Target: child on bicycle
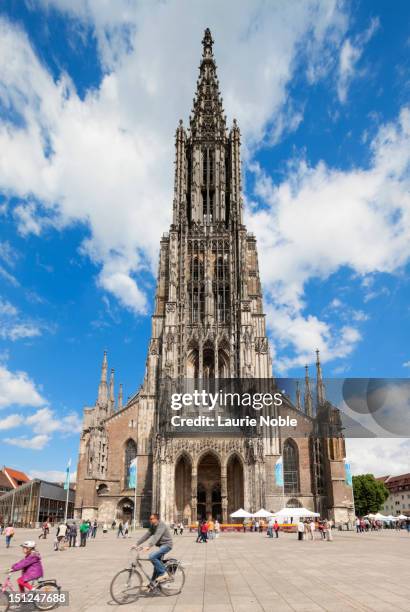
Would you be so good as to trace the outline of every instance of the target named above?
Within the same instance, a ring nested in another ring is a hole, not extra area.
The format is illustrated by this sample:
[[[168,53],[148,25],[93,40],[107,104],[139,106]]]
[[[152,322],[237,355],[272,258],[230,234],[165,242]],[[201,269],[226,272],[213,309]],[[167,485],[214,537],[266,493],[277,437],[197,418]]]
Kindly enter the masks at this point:
[[[22,570],[22,575],[17,580],[20,592],[24,592],[25,588],[31,591],[32,585],[28,582],[43,577],[44,573],[40,555],[35,549],[35,542],[30,540],[25,542],[20,546],[23,548],[24,558],[20,561],[12,565],[10,572],[11,571],[17,571]]]

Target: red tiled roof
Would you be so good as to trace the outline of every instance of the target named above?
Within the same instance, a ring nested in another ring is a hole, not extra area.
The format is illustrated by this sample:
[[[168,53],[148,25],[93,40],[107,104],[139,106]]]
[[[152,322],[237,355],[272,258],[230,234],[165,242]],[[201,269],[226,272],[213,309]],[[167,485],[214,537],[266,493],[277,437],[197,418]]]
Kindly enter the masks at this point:
[[[4,466],[3,471],[3,472],[8,478],[10,483],[12,484],[13,488],[17,488],[18,484],[18,482],[22,482],[25,483],[30,481],[29,477],[24,473],[20,471]]]
[[[409,488],[410,486],[410,472],[405,474],[394,476],[389,476],[384,483],[387,488],[391,490],[395,489],[398,487],[406,487],[406,491],[408,486]]]
[[[12,486],[9,480],[5,474],[0,469],[0,487],[4,489],[11,489],[12,487]]]

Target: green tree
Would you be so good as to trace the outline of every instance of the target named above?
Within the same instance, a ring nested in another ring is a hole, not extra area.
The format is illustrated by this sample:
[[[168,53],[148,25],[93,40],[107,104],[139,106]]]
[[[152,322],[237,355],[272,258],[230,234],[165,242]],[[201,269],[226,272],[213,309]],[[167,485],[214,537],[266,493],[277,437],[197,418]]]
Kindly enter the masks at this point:
[[[356,515],[361,516],[378,512],[389,495],[389,492],[383,482],[376,480],[373,474],[365,474],[363,475],[353,476],[353,490]]]

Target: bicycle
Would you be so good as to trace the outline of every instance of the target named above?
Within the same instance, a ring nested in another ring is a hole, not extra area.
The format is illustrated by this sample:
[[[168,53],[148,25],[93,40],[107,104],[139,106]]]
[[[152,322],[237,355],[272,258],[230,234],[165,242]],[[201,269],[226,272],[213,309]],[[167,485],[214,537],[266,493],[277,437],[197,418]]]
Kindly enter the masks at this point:
[[[141,558],[138,551],[135,560],[131,562],[130,567],[119,571],[113,578],[110,587],[110,593],[113,600],[120,605],[131,603],[136,601],[142,594],[155,594],[159,592],[166,596],[178,595],[182,591],[185,581],[185,573],[181,563],[177,559],[173,558],[162,559],[169,577],[168,581],[157,583],[155,576],[151,578],[148,573],[144,570],[142,562],[152,562],[147,558]],[[143,574],[148,581],[148,584],[145,593],[142,590]]]
[[[39,579],[34,581],[28,581],[33,583],[33,589],[26,592],[26,595],[33,592],[33,597],[32,602],[36,609],[41,610],[53,610],[59,603],[56,599],[56,595],[60,594],[61,587],[57,583],[55,579],[43,580]],[[0,612],[6,612],[9,610],[20,609],[20,605],[18,602],[20,592],[14,588],[10,577],[13,572],[7,572],[7,577],[4,583],[0,585]],[[10,593],[15,595],[16,599],[16,603],[11,603],[9,596]],[[41,594],[40,598],[35,597],[36,593]],[[40,600],[44,597],[44,601]]]

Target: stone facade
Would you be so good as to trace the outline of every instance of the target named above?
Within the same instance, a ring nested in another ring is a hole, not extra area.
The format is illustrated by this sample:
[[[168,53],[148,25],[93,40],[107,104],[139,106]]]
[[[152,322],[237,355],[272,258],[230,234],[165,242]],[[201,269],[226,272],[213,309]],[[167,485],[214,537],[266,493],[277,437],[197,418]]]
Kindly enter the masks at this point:
[[[206,29],[196,95],[188,129],[180,122],[176,132],[175,184],[172,227],[161,239],[156,297],[144,381],[139,391],[122,407],[122,392],[115,408],[113,371],[107,382],[107,356],[104,357],[97,401],[94,407],[85,409],[77,476],[76,510],[78,515],[110,521],[114,518],[131,518],[134,506],[137,523],[146,521],[151,511],[158,511],[167,520],[191,520],[212,514],[225,522],[240,505],[251,511],[264,507],[275,511],[286,503],[299,503],[344,522],[352,508],[351,490],[345,483],[344,444],[333,408],[326,400],[320,364],[317,356],[317,398],[313,400],[307,371],[303,410],[298,390],[295,405],[287,400],[287,410],[297,416],[305,436],[292,437],[292,431],[260,428],[227,436],[199,431],[193,436],[170,434],[161,416],[160,399],[162,381],[237,379],[272,379],[272,366],[266,329],[255,237],[247,231],[242,218],[240,132],[236,120],[228,131],[220,96],[211,33]],[[337,437],[317,437],[314,415],[320,410],[336,423],[331,432]],[[275,463],[282,454],[285,462],[285,488],[275,486]],[[130,463],[137,456],[137,489],[128,489]]]

